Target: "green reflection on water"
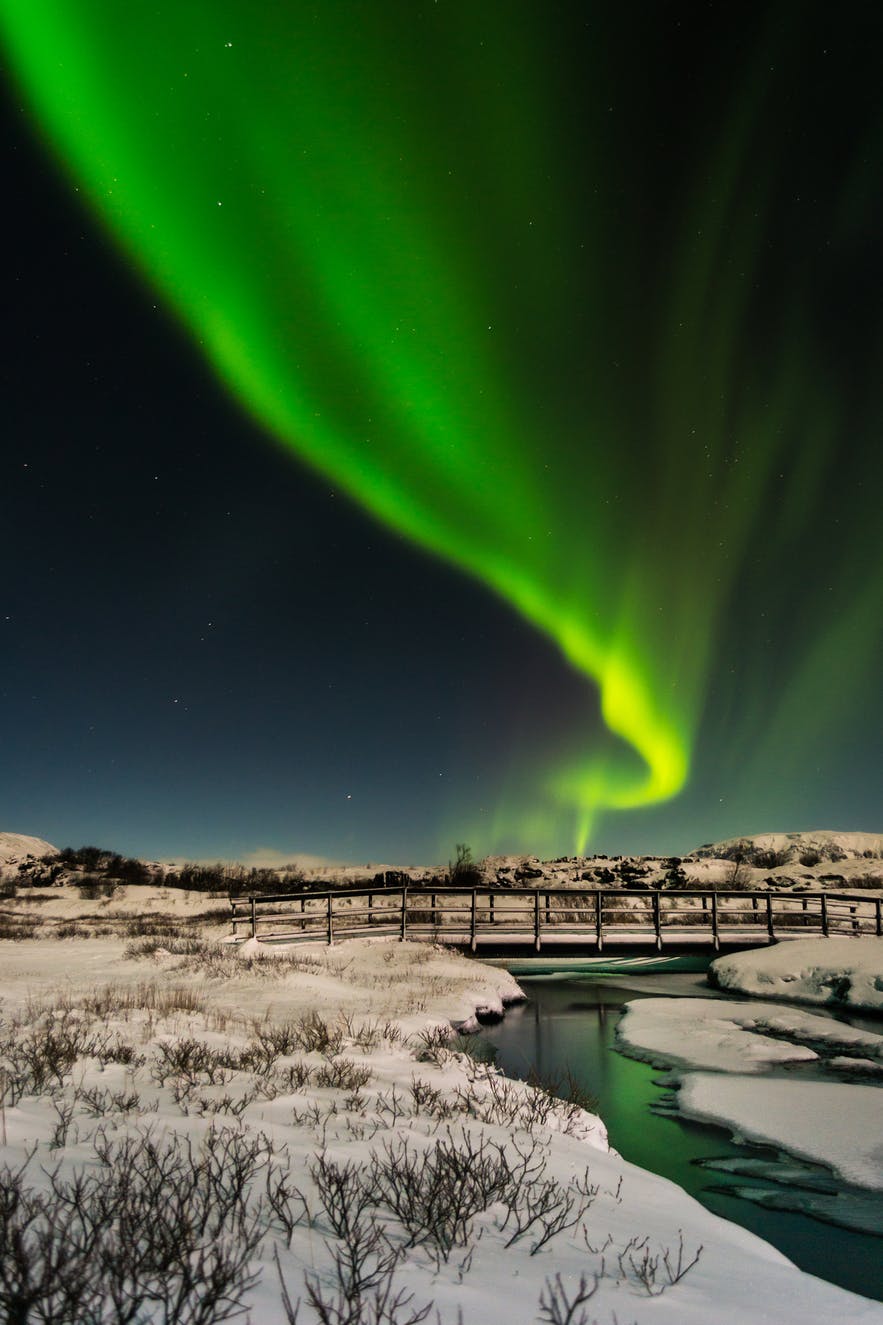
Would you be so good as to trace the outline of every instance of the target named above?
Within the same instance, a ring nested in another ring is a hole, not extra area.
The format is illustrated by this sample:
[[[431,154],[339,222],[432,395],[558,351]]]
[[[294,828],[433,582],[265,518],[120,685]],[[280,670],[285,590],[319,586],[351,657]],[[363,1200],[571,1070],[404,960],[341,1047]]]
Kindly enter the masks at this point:
[[[582,1086],[595,1095],[613,1147],[629,1161],[675,1181],[710,1210],[744,1226],[773,1244],[802,1268],[853,1291],[883,1300],[883,1261],[880,1238],[822,1222],[799,1212],[765,1208],[743,1197],[753,1189],[760,1198],[773,1184],[742,1173],[711,1172],[700,1163],[712,1159],[744,1161],[749,1155],[775,1157],[768,1149],[735,1145],[725,1130],[655,1113],[652,1109],[665,1095],[659,1084],[667,1074],[614,1051],[615,1029],[622,1005],[637,998],[677,993],[704,994],[704,989],[686,988],[676,978],[661,976],[653,978],[653,990],[639,990],[593,977],[570,981],[533,981],[525,985],[529,1003],[509,1010],[504,1021],[484,1032],[496,1048],[498,1065],[510,1075],[526,1077],[533,1066],[541,1075],[556,1076],[569,1069]]]

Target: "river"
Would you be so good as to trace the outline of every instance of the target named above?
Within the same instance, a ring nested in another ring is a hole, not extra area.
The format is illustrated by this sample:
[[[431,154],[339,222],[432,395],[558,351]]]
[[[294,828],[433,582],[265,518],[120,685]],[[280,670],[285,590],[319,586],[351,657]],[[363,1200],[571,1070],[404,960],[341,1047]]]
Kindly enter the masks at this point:
[[[801,1162],[787,1164],[769,1148],[735,1144],[726,1129],[691,1122],[673,1115],[674,1096],[660,1081],[666,1074],[615,1050],[615,1027],[625,1002],[647,996],[714,996],[701,976],[661,975],[633,979],[598,976],[563,980],[523,980],[528,1002],[509,1009],[502,1023],[484,1028],[483,1035],[494,1048],[498,1065],[510,1076],[526,1078],[533,1068],[545,1078],[562,1076],[567,1071],[598,1100],[598,1110],[608,1129],[611,1145],[628,1160],[675,1181],[713,1212],[745,1226],[777,1247],[801,1268],[863,1295],[883,1300],[883,1237],[831,1222],[833,1217],[883,1232],[883,1194],[867,1195],[839,1184],[825,1171]],[[845,1017],[880,1032],[880,1023]],[[783,1203],[800,1209],[768,1208]],[[812,1217],[805,1210],[809,1204],[816,1210]]]

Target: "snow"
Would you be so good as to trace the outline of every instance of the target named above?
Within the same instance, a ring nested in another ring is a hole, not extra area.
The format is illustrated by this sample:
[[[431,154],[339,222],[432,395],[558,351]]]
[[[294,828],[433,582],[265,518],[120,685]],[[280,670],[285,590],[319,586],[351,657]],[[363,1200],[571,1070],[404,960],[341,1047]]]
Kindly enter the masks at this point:
[[[826,1068],[867,1077],[883,1069],[883,1036],[792,1007],[714,999],[643,999],[629,1004],[616,1032],[620,1046],[628,1054],[678,1072],[677,1108],[684,1115],[729,1127],[737,1137],[764,1143],[829,1167],[846,1182],[877,1190],[883,1188],[883,1095],[875,1085],[794,1079],[798,1070]],[[790,1076],[768,1074],[784,1067],[790,1069]]]
[[[719,957],[712,963],[709,974],[713,983],[723,990],[768,998],[778,998],[883,1012],[883,938],[861,937],[796,940],[762,949],[741,952]]]
[[[658,1065],[737,1073],[761,1073],[775,1065],[807,1063],[817,1060],[819,1046],[848,1057],[862,1057],[883,1063],[883,1034],[865,1031],[799,1009],[771,1004],[737,1002],[729,1000],[694,998],[646,998],[628,1004],[616,1030],[619,1046],[636,1056]]]
[[[734,852],[747,855],[771,852],[794,859],[809,852],[816,852],[829,861],[839,861],[851,857],[863,857],[867,859],[883,858],[883,838],[880,834],[851,831],[810,830],[799,832],[783,833],[779,832],[750,835],[728,839],[694,849],[688,856],[724,858]]]
[[[218,1136],[265,1137],[277,1150],[265,1165],[280,1166],[319,1212],[317,1189],[308,1169],[318,1153],[363,1168],[389,1144],[431,1153],[436,1144],[495,1146],[512,1161],[532,1143],[525,1120],[541,1095],[443,1047],[419,1062],[420,1034],[452,1022],[473,1025],[480,1008],[496,1014],[520,992],[509,974],[434,948],[383,940],[269,949],[256,944],[213,944],[193,952],[126,953],[123,941],[110,938],[0,942],[0,1013],[7,1024],[18,1014],[23,1036],[45,1006],[61,1006],[72,1020],[95,1018],[145,1056],[143,1065],[81,1057],[56,1092],[25,1095],[3,1109],[0,1160],[16,1168],[38,1142],[30,1170],[42,1181],[58,1166],[62,1176],[95,1162],[93,1136],[187,1137],[197,1152]],[[395,1285],[413,1293],[415,1307],[433,1301],[442,1325],[454,1325],[460,1308],[464,1325],[534,1325],[541,1291],[557,1273],[570,1293],[584,1274],[598,1282],[586,1319],[660,1325],[811,1325],[835,1318],[858,1325],[883,1325],[883,1307],[797,1271],[784,1256],[752,1234],[709,1213],[679,1188],[629,1164],[608,1147],[603,1123],[591,1114],[560,1108],[532,1126],[545,1179],[572,1193],[577,1178],[598,1189],[578,1221],[533,1253],[530,1235],[505,1248],[504,1208],[498,1201],[476,1215],[467,1245],[435,1263],[425,1246],[410,1249],[397,1272]],[[283,1054],[278,1067],[309,1070],[310,1080],[270,1095],[247,1097],[257,1077],[244,1070],[230,1070],[222,1084],[199,1083],[187,1106],[156,1070],[162,1047],[188,1037],[225,1052],[246,1047],[261,1027],[279,1026],[316,1012],[341,1030],[338,1051]],[[307,1274],[330,1286],[334,1237],[321,1214],[313,1226],[300,1222],[289,1239],[270,1227],[255,1255],[260,1278],[246,1300],[252,1319],[266,1325],[285,1325],[274,1252],[293,1300],[304,1296]],[[641,1282],[642,1256],[676,1259],[681,1244],[688,1262],[701,1246],[700,1259],[677,1284],[669,1284],[662,1271],[653,1296]],[[361,1089],[347,1092],[315,1079],[344,1059],[372,1074]],[[84,1106],[85,1091],[137,1094],[138,1108],[119,1105],[97,1118]],[[415,1080],[426,1094],[438,1091],[436,1111],[415,1099]],[[721,1030],[724,1039],[754,1034],[747,1022]],[[304,1302],[299,1325],[313,1325],[314,1313]],[[389,1218],[389,1237],[401,1244],[401,1229]],[[62,1137],[65,1101],[73,1110]],[[722,1085],[747,1078],[718,1076]],[[92,995],[94,1012],[82,1005]]]
[[[45,855],[57,855],[57,848],[42,839],[21,834],[0,832],[0,867],[13,866],[29,857],[39,858]]]
[[[725,1075],[699,1072],[686,1075],[678,1095],[679,1111],[689,1117],[723,1124],[747,1139],[784,1148],[790,1153],[833,1169],[845,1182],[883,1192],[883,1097],[878,1087],[861,1085],[845,1086],[832,1082],[771,1079],[759,1092],[757,1080],[751,1076]]]

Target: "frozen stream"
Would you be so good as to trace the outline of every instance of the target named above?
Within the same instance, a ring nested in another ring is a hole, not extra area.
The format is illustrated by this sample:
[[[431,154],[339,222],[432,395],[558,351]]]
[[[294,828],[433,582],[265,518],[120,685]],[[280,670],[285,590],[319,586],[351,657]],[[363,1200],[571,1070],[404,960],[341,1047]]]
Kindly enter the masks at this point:
[[[676,1096],[664,1081],[666,1074],[615,1050],[615,1029],[624,1003],[638,998],[667,996],[716,997],[701,977],[673,975],[629,978],[589,977],[580,979],[523,981],[529,1002],[508,1010],[504,1021],[482,1032],[496,1049],[498,1064],[511,1076],[527,1077],[533,1067],[543,1076],[559,1076],[567,1070],[598,1099],[598,1109],[609,1130],[611,1144],[629,1160],[675,1181],[711,1210],[752,1230],[779,1248],[800,1267],[851,1290],[883,1301],[883,1194],[846,1187],[821,1168],[783,1156],[766,1147],[734,1143],[725,1128],[688,1121],[676,1115]],[[842,1020],[881,1033],[881,1021],[849,1016]],[[766,1079],[789,1069],[774,1068],[755,1077],[759,1093]],[[883,1088],[880,1115],[883,1120]]]

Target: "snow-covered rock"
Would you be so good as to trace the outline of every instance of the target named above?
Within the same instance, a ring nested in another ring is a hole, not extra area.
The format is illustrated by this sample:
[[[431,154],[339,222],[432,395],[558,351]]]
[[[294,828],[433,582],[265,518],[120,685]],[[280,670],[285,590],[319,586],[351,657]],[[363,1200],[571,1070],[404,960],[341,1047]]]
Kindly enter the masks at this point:
[[[0,881],[13,881],[22,874],[22,870],[40,873],[46,869],[40,862],[43,857],[56,855],[58,849],[46,841],[35,837],[14,833],[0,833]]]
[[[883,1012],[883,938],[860,937],[799,940],[752,951],[740,952],[716,958],[709,969],[709,981],[722,990],[770,998],[778,998]]]
[[[57,854],[58,849],[49,843],[39,838],[13,833],[0,833],[0,866],[16,865],[30,858],[37,859],[44,856]]]

